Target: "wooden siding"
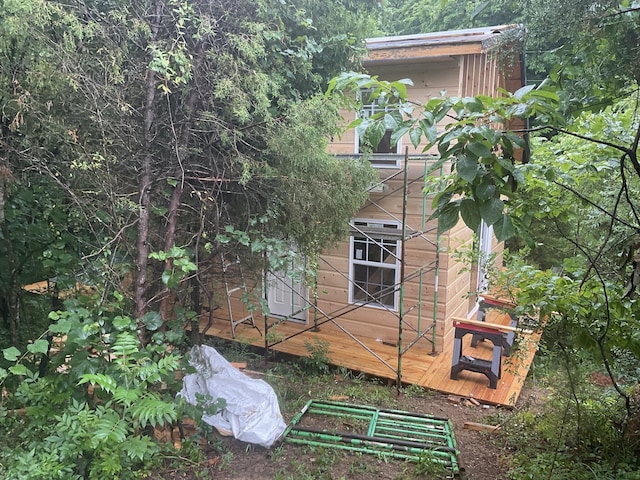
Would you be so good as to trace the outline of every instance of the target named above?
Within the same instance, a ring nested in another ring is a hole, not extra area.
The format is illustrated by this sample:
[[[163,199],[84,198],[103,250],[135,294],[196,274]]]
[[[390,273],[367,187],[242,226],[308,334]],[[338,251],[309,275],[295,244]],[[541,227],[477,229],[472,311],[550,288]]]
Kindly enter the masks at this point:
[[[485,53],[474,55],[466,55],[461,59],[462,63],[460,87],[460,96],[468,96],[483,95],[490,96],[495,95],[498,86],[502,86],[501,77],[498,72],[498,68],[496,56]]]
[[[423,195],[425,160],[411,160],[409,167],[409,185],[407,194],[406,225],[408,231],[426,231],[423,235],[405,241],[404,269],[406,278],[412,278],[404,282],[403,299],[404,318],[410,335],[417,336],[435,323],[435,328],[425,336],[436,341],[428,348],[443,352],[453,336],[452,317],[467,317],[475,300],[469,296],[476,288],[477,273],[450,254],[460,247],[472,248],[473,234],[463,223],[438,238],[435,222],[427,223],[431,210],[431,200]],[[488,53],[486,48],[493,31],[489,29],[472,29],[443,50],[452,37],[444,34],[436,49],[423,44],[434,36],[421,36],[416,40],[407,38],[396,44],[393,39],[378,39],[365,63],[370,73],[384,80],[412,79],[413,84],[407,90],[410,99],[418,103],[426,103],[429,99],[443,95],[496,95],[499,87],[515,89],[520,79],[517,61],[505,76],[497,56]],[[349,240],[345,241],[322,253],[319,264],[317,294],[317,311],[309,312],[308,323],[334,317],[345,330],[364,341],[387,340],[397,336],[398,312],[390,312],[381,308],[349,304]],[[401,169],[380,168],[379,172],[384,191],[370,194],[370,198],[355,218],[401,222],[403,215],[403,177]],[[334,154],[353,155],[356,150],[356,136],[353,128],[329,144],[329,151]],[[414,149],[406,138],[401,143],[409,146],[409,155],[423,154],[421,145]],[[343,111],[345,126],[355,118],[355,112]],[[225,308],[223,304],[216,312],[216,316],[224,318]],[[500,253],[501,245],[494,243],[495,252]],[[242,318],[242,312],[234,313],[234,318]],[[449,118],[438,127],[443,130]],[[436,247],[439,242],[439,255]]]
[[[418,332],[430,328],[433,323],[435,272],[436,243],[437,239],[434,222],[428,225],[424,222],[430,212],[430,199],[425,198],[423,180],[426,159],[414,162],[409,169],[409,177],[406,228],[411,231],[426,231],[424,235],[405,241],[405,275],[416,274],[414,279],[405,283],[403,293],[403,305],[406,310],[412,309],[404,318],[410,336],[417,337]],[[349,270],[349,241],[346,240],[321,256],[318,274],[318,309],[330,316],[338,316],[338,322],[354,336],[388,340],[398,336],[397,326],[399,311],[391,312],[376,306],[354,306],[347,301],[350,283],[347,277]],[[400,222],[402,218],[403,198],[403,176],[393,174],[403,172],[385,170],[380,172],[387,189],[384,193],[371,194],[369,202],[359,211],[357,218]],[[422,275],[417,273],[422,268]]]
[[[412,81],[414,85],[406,87],[408,98],[419,104],[426,103],[429,99],[440,97],[444,95],[458,95],[459,89],[459,59],[440,59],[429,61],[419,64],[406,65],[401,68],[397,66],[388,66],[372,67],[370,73],[382,80],[394,81],[407,78]],[[335,154],[351,154],[356,153],[356,135],[354,129],[349,129],[332,141],[328,148],[329,152]],[[400,141],[404,153],[404,147],[408,147],[409,155],[423,154],[422,149],[424,145],[414,148],[406,135]],[[341,115],[345,126],[352,122],[356,117],[355,111],[342,110]],[[446,117],[439,125],[439,130],[443,131],[445,127],[451,120]],[[416,109],[413,117],[418,117],[421,113],[420,109]],[[438,151],[434,149],[425,153],[434,154]]]

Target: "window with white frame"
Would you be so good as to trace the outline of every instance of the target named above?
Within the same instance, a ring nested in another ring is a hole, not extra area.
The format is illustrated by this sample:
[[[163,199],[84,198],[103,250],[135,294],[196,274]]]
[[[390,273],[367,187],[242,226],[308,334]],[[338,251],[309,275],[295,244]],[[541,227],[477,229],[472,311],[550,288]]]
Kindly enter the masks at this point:
[[[400,225],[395,222],[387,222],[372,220],[353,220],[352,225],[352,234],[350,238],[350,270],[349,275],[350,281],[349,302],[353,303],[397,309],[397,301],[396,286],[398,282],[399,268],[400,241],[398,237],[400,230]]]
[[[361,154],[367,154],[371,155],[371,162],[374,167],[383,168],[399,168],[401,158],[397,155],[401,152],[401,142],[399,141],[394,145],[391,140],[392,133],[392,129],[387,129],[377,146],[372,145],[365,139],[356,134],[356,153]],[[389,112],[394,107],[390,105],[382,105],[378,98],[372,97],[372,91],[367,89],[361,89],[359,93],[362,105],[358,113],[359,118],[367,118],[382,112]]]

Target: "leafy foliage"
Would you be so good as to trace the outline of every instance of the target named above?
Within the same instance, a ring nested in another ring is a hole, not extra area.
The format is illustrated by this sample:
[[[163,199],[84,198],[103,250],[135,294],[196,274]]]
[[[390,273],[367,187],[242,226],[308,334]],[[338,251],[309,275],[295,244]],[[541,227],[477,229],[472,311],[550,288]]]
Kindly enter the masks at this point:
[[[474,27],[514,23],[514,19],[519,11],[521,2],[481,0],[450,1],[445,0],[392,0],[384,3],[382,21],[382,26],[388,34],[397,35],[415,34],[449,30],[454,30]]]
[[[481,220],[494,227],[498,239],[503,241],[523,229],[506,210],[505,198],[509,199],[525,179],[516,167],[518,150],[524,147],[523,139],[513,132],[500,129],[499,125],[508,125],[509,120],[537,115],[541,119],[554,120],[559,97],[544,86],[536,88],[532,86],[524,87],[513,94],[505,92],[503,97],[493,98],[482,96],[471,98],[434,98],[418,108],[407,99],[404,81],[386,82],[363,74],[344,74],[331,81],[329,94],[367,88],[372,90],[377,97],[386,99],[387,105],[396,107],[394,112],[375,115],[365,120],[358,119],[351,123],[365,135],[372,135],[373,141],[380,138],[376,134],[380,126],[394,129],[393,139],[408,134],[415,148],[425,139],[424,152],[436,147],[441,159],[432,166],[432,172],[439,172],[443,164],[452,162],[451,174],[437,181],[438,189],[435,193],[433,218],[438,218],[440,232],[447,231],[457,224],[460,217],[472,230],[477,230]],[[443,127],[445,116],[450,120]]]
[[[330,349],[330,345],[326,342],[320,340],[316,337],[313,342],[305,342],[305,347],[310,357],[304,357],[301,362],[305,370],[312,374],[328,374],[330,370],[330,359],[329,355]]]
[[[520,167],[525,180],[523,188],[513,203],[513,208],[539,243],[534,246],[527,258],[543,268],[561,265],[565,259],[593,256],[594,247],[602,238],[602,232],[610,229],[609,242],[617,248],[603,250],[600,263],[612,276],[618,276],[620,261],[629,256],[637,239],[635,208],[633,202],[623,201],[624,197],[631,199],[638,195],[638,178],[615,146],[632,145],[633,133],[637,128],[633,102],[627,99],[598,113],[584,113],[573,122],[571,131],[584,138],[567,133],[537,137],[532,140],[532,150],[537,162]],[[535,209],[529,208],[532,203],[539,206]]]
[[[582,389],[585,379],[573,375],[549,415],[562,428],[539,433],[533,444],[545,443],[538,453],[522,447],[524,460],[513,470],[516,478],[572,478],[595,470],[594,457],[606,464],[597,470],[616,479],[634,475],[638,442],[627,435],[637,422],[634,392],[640,356],[637,332],[637,291],[640,281],[637,240],[640,224],[636,204],[640,174],[638,158],[638,118],[636,58],[624,60],[625,43],[620,38],[636,39],[638,30],[638,10],[636,4],[612,2],[582,2],[571,9],[576,23],[567,29],[565,2],[531,2],[522,4],[527,11],[522,17],[531,19],[528,41],[542,49],[552,44],[555,50],[544,52],[535,68],[549,73],[549,79],[536,86],[530,85],[502,99],[438,99],[413,107],[395,85],[356,75],[338,77],[331,88],[341,90],[367,85],[393,101],[398,113],[370,119],[376,126],[354,124],[360,133],[375,139],[381,124],[394,130],[394,136],[408,135],[415,147],[426,138],[427,148],[437,148],[443,162],[452,163],[443,191],[436,190],[434,208],[441,232],[457,225],[460,217],[472,229],[482,220],[493,226],[498,239],[520,237],[512,246],[533,249],[535,260],[546,272],[515,261],[495,286],[517,299],[520,315],[543,319],[549,352],[562,353],[569,373],[582,361],[598,364],[612,384],[610,392],[603,396]],[[531,120],[527,133],[539,135],[532,142],[531,162],[522,165],[514,154],[520,144],[518,138],[499,128],[515,117]],[[558,419],[560,403],[567,417]],[[584,109],[598,113],[579,115]],[[601,400],[606,408],[595,408]],[[510,2],[485,2],[496,4],[514,4]],[[441,187],[440,179],[431,183]]]
[[[172,383],[175,371],[180,368],[181,356],[168,352],[161,340],[141,348],[136,334],[137,323],[129,318],[88,309],[76,302],[68,302],[65,312],[53,312],[51,330],[65,340],[59,353],[50,353],[48,341],[40,339],[29,345],[24,353],[13,347],[4,350],[4,359],[15,364],[2,372],[4,381],[11,385],[17,376],[22,379],[10,400],[12,407],[25,407],[27,412],[19,430],[4,406],[2,464],[0,470],[4,478],[53,478],[52,471],[61,478],[141,478],[160,453],[160,447],[148,434],[148,429],[173,424],[181,414],[171,394],[163,385]],[[53,375],[41,376],[37,366],[37,355],[51,355],[51,365],[57,367]]]
[[[504,422],[506,447],[514,453],[510,458],[510,479],[544,479],[548,478],[569,479],[610,478],[629,479],[637,477],[637,460],[634,443],[614,426],[619,419],[620,407],[617,396],[605,389],[579,389],[572,400],[566,396],[566,378],[556,372],[554,379],[556,388],[550,394],[540,412],[521,411]],[[564,363],[562,359],[555,360]]]
[[[549,72],[552,79],[558,82],[565,94],[565,98],[573,109],[600,107],[618,99],[620,94],[639,80],[638,47],[637,43],[640,12],[634,2],[613,0],[565,1],[552,1],[532,0],[523,8],[521,15],[529,30],[528,48],[533,54],[530,59],[531,67],[543,75]],[[571,21],[567,22],[567,11],[571,16]]]
[[[520,24],[526,26],[525,43],[527,77],[531,83],[539,83],[549,76],[561,86],[568,112],[586,107],[598,109],[613,102],[634,83],[638,83],[640,71],[638,60],[638,30],[640,15],[637,2],[613,0],[468,0],[463,2],[447,0],[393,0],[385,3],[382,24],[388,34],[411,34],[506,24]]]
[[[365,31],[372,28],[371,6],[348,0],[328,2],[207,2],[146,1],[135,4],[29,1],[21,8],[9,1],[2,5],[2,62],[0,96],[3,111],[2,148],[13,176],[28,170],[59,186],[51,205],[64,205],[88,230],[82,234],[82,250],[69,242],[55,243],[67,256],[74,252],[94,262],[94,279],[122,292],[132,287],[136,318],[142,318],[154,304],[165,324],[175,315],[168,304],[197,304],[191,292],[208,282],[200,279],[219,251],[204,248],[228,224],[242,230],[254,216],[270,220],[262,225],[265,236],[296,241],[304,251],[316,251],[344,234],[346,221],[363,200],[372,172],[366,162],[339,162],[325,152],[328,137],[335,132],[336,108],[318,96],[325,81],[345,67],[357,65]],[[160,273],[149,259],[149,252],[166,252]],[[191,264],[171,253],[175,247],[188,250]],[[71,254],[68,270],[86,268]],[[57,232],[68,232],[64,225],[48,222]],[[205,268],[185,272],[189,264]],[[69,235],[78,234],[74,225],[69,225]],[[324,222],[307,221],[322,215]],[[129,275],[137,276],[132,286]]]
[[[356,0],[341,0],[326,2],[316,2],[312,0],[298,0],[294,2],[286,1],[278,2],[264,1],[258,2],[259,18],[266,23],[263,32],[269,62],[264,65],[268,70],[270,76],[286,89],[285,94],[296,99],[303,99],[312,97],[323,90],[328,80],[343,70],[356,67],[360,58],[365,52],[362,40],[376,30],[375,16],[376,8],[373,2],[363,2]]]

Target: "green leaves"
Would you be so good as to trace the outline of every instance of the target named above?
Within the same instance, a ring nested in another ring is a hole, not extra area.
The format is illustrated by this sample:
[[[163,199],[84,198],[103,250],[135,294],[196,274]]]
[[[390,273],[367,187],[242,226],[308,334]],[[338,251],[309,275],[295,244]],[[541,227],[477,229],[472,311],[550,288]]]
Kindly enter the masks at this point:
[[[414,148],[417,148],[419,145],[422,137],[423,131],[421,128],[417,127],[418,128],[413,128],[409,129],[409,134],[410,140]]]
[[[432,119],[432,121],[420,120],[419,124],[421,132],[425,137],[429,143],[430,146],[435,143],[438,137],[438,133],[437,126]],[[416,138],[414,141],[418,139]]]
[[[499,135],[496,131],[491,131],[483,130],[481,135],[476,133],[473,137],[473,141],[468,142],[467,148],[469,152],[478,159],[487,159],[492,158],[493,154],[492,150],[487,144],[490,140],[484,137],[488,132],[492,136],[496,135],[498,138],[495,139],[495,141],[499,141]]]
[[[405,110],[400,118],[392,113],[386,112],[383,119],[372,116],[361,121],[357,128],[359,134],[367,134],[372,143],[380,140],[388,128],[393,129],[392,139],[396,141],[403,135],[408,135],[414,148],[424,143],[424,152],[436,146],[441,159],[432,171],[450,160],[453,165],[452,174],[447,177],[445,191],[434,200],[435,210],[431,218],[438,218],[440,233],[453,228],[461,216],[465,224],[475,231],[482,221],[495,226],[503,240],[517,234],[524,224],[510,220],[509,201],[525,178],[516,167],[519,148],[524,148],[524,141],[516,133],[501,129],[508,121],[533,115],[545,119],[557,119],[559,96],[546,85],[539,86],[529,85],[512,94],[503,91],[503,96],[496,98],[483,96],[459,98],[453,97],[433,98],[424,104],[419,118],[413,118],[411,110]],[[384,82],[363,74],[342,74],[329,89],[346,91],[365,87],[371,91],[394,98],[395,102],[386,105],[397,106],[397,114],[407,102],[402,89],[394,89],[392,82]],[[447,122],[443,129],[442,123],[447,116]]]
[[[468,198],[462,198],[460,205],[460,214],[462,218],[466,225],[474,231],[478,231],[477,230],[480,226],[482,218],[481,211],[477,203],[472,200]]]
[[[495,196],[496,192],[496,187],[489,178],[483,177],[480,182],[476,187],[474,191],[474,196],[478,201],[482,202],[490,199]]]
[[[27,350],[31,353],[35,353],[46,354],[49,349],[49,342],[44,339],[37,339],[35,342],[27,344]]]
[[[380,143],[387,130],[385,123],[381,122],[363,122],[364,130],[363,135],[368,141],[371,145],[376,146]]]
[[[12,366],[8,369],[11,374],[18,376],[27,376],[32,373],[25,365],[21,364],[17,364]]]
[[[478,175],[479,171],[478,164],[476,159],[463,154],[459,154],[456,161],[455,166],[457,172],[460,177],[464,180],[468,182],[473,182]]]
[[[126,439],[129,429],[127,422],[123,419],[113,410],[104,410],[101,415],[95,426],[94,437],[94,442],[111,442],[118,443],[122,442]]]
[[[494,232],[498,241],[504,241],[512,237],[516,234],[516,230],[512,222],[511,218],[507,215],[503,214],[493,225]]]
[[[460,210],[459,201],[455,201],[446,204],[442,209],[436,211],[438,220],[438,232],[442,233],[449,230],[454,227],[458,223]]]
[[[26,345],[27,352],[23,354],[20,350],[13,346],[3,349],[2,353],[5,360],[9,362],[15,362],[14,365],[9,366],[7,370],[3,369],[0,373],[0,384],[6,379],[9,374],[21,377],[25,377],[31,382],[35,381],[38,377],[38,372],[33,363],[34,358],[39,360],[42,355],[47,353],[49,349],[49,344],[47,340],[42,339],[38,339],[34,342]],[[26,362],[30,366],[25,365]]]
[[[6,361],[14,362],[20,357],[21,353],[18,349],[12,346],[3,350],[3,355]]]
[[[148,394],[134,405],[130,412],[135,423],[144,429],[148,424],[153,427],[166,425],[175,422],[178,417],[178,413],[175,404],[166,402],[162,400],[155,394]]]
[[[492,197],[486,201],[479,203],[479,209],[482,219],[490,226],[495,224],[498,220],[502,218],[504,209],[504,202],[499,198]]]
[[[139,351],[140,346],[138,338],[131,331],[124,331],[117,334],[115,341],[111,347],[112,352],[116,357],[114,361],[124,369],[128,368],[131,361],[131,357]]]
[[[159,312],[154,311],[150,311],[145,314],[141,319],[145,326],[148,331],[155,331],[161,327],[163,322],[162,317]]]
[[[132,325],[136,323],[126,316],[116,316],[111,323],[114,329],[107,334],[98,330],[94,332],[84,344],[81,351],[86,355],[88,346],[94,346],[93,350],[98,349],[102,352],[93,359],[90,372],[79,373],[78,353],[67,363],[68,373],[65,378],[77,378],[77,385],[93,385],[82,396],[89,395],[90,403],[70,399],[57,406],[58,414],[47,419],[51,422],[51,433],[44,439],[48,449],[63,466],[68,458],[74,459],[85,456],[92,459],[86,465],[94,478],[110,478],[114,475],[121,476],[118,472],[133,468],[133,462],[146,462],[159,451],[152,440],[138,433],[149,426],[162,426],[175,422],[178,417],[177,407],[171,395],[165,401],[159,392],[161,386],[174,379],[174,373],[180,366],[180,356],[166,352],[166,345],[149,345],[141,347]],[[72,307],[70,312],[62,312],[52,315],[60,322],[66,318],[68,324],[73,323],[67,318],[75,314]],[[156,315],[150,314],[143,319],[152,327],[157,323]],[[44,383],[40,388],[60,387],[56,382]],[[34,342],[31,350],[42,351],[42,343]],[[9,357],[17,356],[19,352],[7,349]],[[65,387],[68,392],[76,392],[81,389]],[[46,393],[57,398],[60,394],[53,391]],[[69,328],[72,343],[75,338],[72,333],[75,328]],[[97,312],[87,312],[86,317],[91,317]],[[76,344],[70,343],[63,347],[69,349]]]
[[[115,379],[109,375],[100,373],[96,373],[94,374],[85,374],[80,377],[78,384],[81,385],[86,383],[90,383],[92,385],[97,385],[109,394],[115,391],[117,387],[117,383]]]
[[[152,458],[157,452],[158,448],[152,439],[146,436],[137,435],[139,436],[130,436],[126,442],[125,450],[130,458],[142,461],[147,458]]]
[[[191,259],[192,253],[183,248],[174,246],[167,252],[161,251],[149,253],[149,258],[166,262],[171,268],[164,270],[161,277],[162,281],[169,288],[176,288],[184,278],[185,278],[191,273],[197,271],[197,265]]]

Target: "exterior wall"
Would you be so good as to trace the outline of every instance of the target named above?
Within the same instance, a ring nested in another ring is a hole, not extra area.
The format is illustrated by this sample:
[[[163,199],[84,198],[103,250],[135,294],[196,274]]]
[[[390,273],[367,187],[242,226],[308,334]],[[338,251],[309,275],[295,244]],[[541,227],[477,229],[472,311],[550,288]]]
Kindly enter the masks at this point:
[[[456,258],[453,254],[458,249],[470,249],[473,245],[473,232],[461,222],[456,227],[442,236],[441,245],[441,262],[440,276],[441,288],[440,301],[442,305],[441,309],[443,313],[438,319],[437,327],[438,351],[442,350],[443,346],[452,341],[453,337],[453,331],[452,318],[457,317],[466,317],[470,310],[470,306],[468,298],[470,285],[474,278],[473,273],[465,262]]]
[[[487,53],[472,55],[466,55],[461,58],[460,95],[465,96],[485,95],[490,96],[495,92],[497,86],[503,86],[498,70],[497,59]]]
[[[441,351],[453,338],[452,318],[467,316],[475,303],[475,298],[470,298],[469,293],[474,291],[477,273],[462,261],[451,255],[458,247],[473,248],[473,233],[462,223],[438,239],[436,222],[425,223],[431,213],[431,199],[424,196],[423,190],[424,160],[411,160],[409,171],[410,186],[408,190],[406,227],[412,231],[425,231],[424,235],[405,241],[404,269],[406,279],[402,304],[406,312],[403,342],[410,342],[416,335],[415,331],[424,331],[435,323],[435,328],[425,336],[435,342],[435,351]],[[518,65],[513,66],[509,82],[498,73],[504,69],[497,57],[482,53],[480,47],[456,48],[429,58],[428,48],[422,52],[425,56],[415,59],[390,49],[373,53],[366,65],[370,73],[384,80],[412,79],[414,85],[407,88],[409,98],[418,103],[426,103],[430,98],[439,97],[443,94],[456,96],[495,95],[499,87],[514,90],[521,85]],[[395,342],[398,337],[398,311],[393,312],[371,306],[358,306],[349,303],[349,264],[350,246],[348,239],[329,250],[323,252],[319,263],[317,296],[319,312],[333,319],[353,335]],[[370,200],[360,211],[356,218],[401,221],[403,205],[403,175],[397,169],[381,168],[378,173],[388,190],[378,193],[371,193]],[[356,151],[356,133],[352,128],[330,144],[329,151],[334,154],[353,155]],[[407,139],[401,144],[408,147],[409,155],[425,155],[421,147],[414,149]],[[343,116],[346,125],[355,118],[355,112],[344,111]],[[216,317],[223,317],[226,312],[226,300],[216,312]],[[308,325],[312,324],[315,314],[312,308],[309,312]],[[503,245],[494,242],[494,250],[500,254]],[[436,255],[436,244],[439,239],[440,255]],[[244,313],[234,313],[234,318],[240,318]],[[322,321],[326,317],[318,315],[317,320]],[[256,311],[256,320],[262,314]]]
[[[455,58],[440,58],[418,64],[404,65],[400,67],[396,65],[387,65],[375,68],[370,68],[370,73],[376,75],[382,80],[393,81],[403,78],[410,78],[414,85],[407,88],[408,96],[411,100],[420,104],[425,103],[432,98],[441,96],[443,92],[447,95],[459,96],[459,83],[460,77],[459,60]],[[356,154],[356,134],[354,129],[348,129],[340,138],[336,138],[329,146],[329,152],[336,154]],[[422,148],[414,149],[409,140],[404,138],[400,141],[404,150],[405,146],[409,147],[409,155],[422,154]],[[351,123],[356,117],[356,113],[352,111],[343,111],[342,116],[344,120],[344,125]],[[439,128],[443,128],[449,119],[444,119]],[[419,114],[417,109],[415,116]]]
[[[474,53],[455,57],[443,57],[405,65],[389,64],[369,67],[369,72],[384,80],[412,78],[413,86],[407,88],[409,98],[419,104],[444,94],[459,96],[494,95],[499,88],[519,86],[519,76],[508,85],[500,74],[498,57],[485,53]],[[451,255],[457,248],[471,249],[473,245],[473,233],[462,223],[441,237],[439,262],[435,336],[436,351],[440,351],[453,339],[452,317],[466,317],[475,304],[475,296],[469,295],[476,290],[477,270]],[[333,268],[322,268],[319,277],[319,290],[327,293],[319,297],[321,307],[327,311],[341,311],[348,308],[348,281],[346,277],[349,267],[349,243],[345,243],[322,255]],[[352,334],[385,339],[396,338],[398,316],[381,309],[366,306],[354,310],[340,319]],[[422,303],[419,316],[414,308],[403,320],[416,328],[419,317],[422,328],[434,321],[434,304],[436,285],[436,271],[434,267],[423,274],[422,282],[411,280],[405,284],[405,306],[411,306]],[[412,240],[406,242],[405,271],[411,272],[435,258],[435,248],[424,242]],[[399,191],[382,202],[382,210],[371,205],[364,207],[357,217],[383,219],[402,218],[402,193]],[[414,184],[409,190],[407,225],[418,225],[430,215],[431,198],[426,200],[427,210],[423,209],[424,201],[420,184]],[[330,152],[338,154],[350,154],[355,152],[355,132],[351,130],[330,146]],[[344,112],[345,121],[349,124],[355,117],[355,112]],[[409,155],[421,153],[421,146],[416,151],[407,140]],[[494,241],[494,252],[501,253],[502,245]],[[389,172],[380,168],[382,178]],[[434,243],[437,236],[432,233]]]
[[[424,161],[414,161],[409,170],[409,179],[406,224],[408,230],[425,231],[424,235],[406,241],[404,261],[405,277],[415,273],[416,277],[404,284],[403,303],[405,311],[416,306],[403,317],[406,325],[404,340],[409,341],[416,337],[415,331],[423,331],[433,324],[436,245],[436,224],[424,225],[424,221],[429,215],[430,200],[424,197],[422,180],[425,167]],[[381,307],[363,306],[356,308],[348,302],[350,283],[348,279],[349,265],[349,241],[348,239],[331,250],[323,253],[318,274],[318,308],[333,317],[347,311],[345,315],[338,316],[338,322],[354,335],[368,337],[388,341],[396,341],[398,334],[398,311],[391,312]],[[403,199],[403,175],[395,169],[394,172],[400,175],[384,182],[388,189],[385,193],[372,193],[370,202],[361,209],[357,218],[401,221],[402,217]],[[390,170],[384,170],[383,174],[390,174]],[[427,338],[432,339],[432,333],[428,333]],[[422,276],[418,273],[422,269]]]

